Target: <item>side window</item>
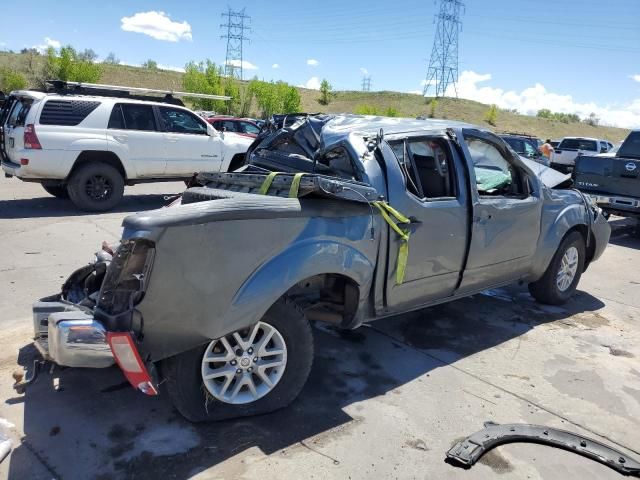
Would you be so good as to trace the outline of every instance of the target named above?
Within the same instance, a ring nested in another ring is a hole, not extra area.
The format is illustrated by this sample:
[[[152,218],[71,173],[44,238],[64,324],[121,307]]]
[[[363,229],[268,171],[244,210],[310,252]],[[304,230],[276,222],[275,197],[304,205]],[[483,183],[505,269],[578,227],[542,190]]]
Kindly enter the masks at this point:
[[[109,119],[108,126],[109,129],[125,129],[124,119],[123,116],[121,106],[120,104],[115,104],[113,108]]]
[[[40,115],[40,124],[47,125],[72,126],[78,125],[91,113],[100,105],[100,101],[70,100],[48,100],[45,104]]]
[[[465,135],[465,140],[470,153],[476,178],[476,184],[477,190],[480,195],[516,195],[520,193],[517,178],[517,172],[511,164],[506,155],[501,152],[495,145],[483,139],[477,137]]]
[[[222,127],[225,132],[237,132],[236,125],[234,121],[226,120],[222,122]]]
[[[523,142],[525,155],[531,157],[536,157],[537,155],[537,150],[528,142]]]
[[[205,135],[207,134],[206,124],[195,115],[184,110],[165,107],[160,107],[160,116],[164,131],[175,133]]]
[[[406,139],[405,141],[389,143],[399,162],[405,177],[408,191],[421,199],[447,199],[456,197],[456,188],[454,167],[450,152],[443,140],[435,139]]]
[[[248,122],[241,122],[239,123],[240,127],[240,130],[244,133],[257,135],[259,133],[259,129],[254,125]]]
[[[128,130],[151,131],[157,131],[154,113],[152,105],[134,104],[121,103],[120,106],[121,107],[124,124],[124,128]]]

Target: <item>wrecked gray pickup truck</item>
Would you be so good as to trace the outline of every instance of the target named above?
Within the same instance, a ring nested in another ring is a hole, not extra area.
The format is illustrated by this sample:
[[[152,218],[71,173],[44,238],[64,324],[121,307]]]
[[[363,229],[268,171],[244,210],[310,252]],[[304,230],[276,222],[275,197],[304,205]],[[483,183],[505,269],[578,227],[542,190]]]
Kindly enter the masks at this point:
[[[263,134],[251,150],[249,164],[230,174],[200,174],[201,186],[186,190],[179,205],[125,217],[122,239],[113,252],[101,251],[98,260],[74,273],[59,293],[34,305],[36,344],[47,360],[74,367],[106,367],[116,361],[134,387],[154,396],[162,385],[181,414],[193,421],[215,420],[268,412],[288,405],[301,391],[312,365],[313,343],[309,321],[321,321],[349,330],[369,321],[441,303],[514,282],[527,282],[535,299],[556,305],[569,299],[586,267],[603,253],[611,232],[599,209],[574,189],[551,189],[543,183],[546,167],[521,159],[499,137],[473,126],[454,122],[323,115],[301,117],[290,126]]]

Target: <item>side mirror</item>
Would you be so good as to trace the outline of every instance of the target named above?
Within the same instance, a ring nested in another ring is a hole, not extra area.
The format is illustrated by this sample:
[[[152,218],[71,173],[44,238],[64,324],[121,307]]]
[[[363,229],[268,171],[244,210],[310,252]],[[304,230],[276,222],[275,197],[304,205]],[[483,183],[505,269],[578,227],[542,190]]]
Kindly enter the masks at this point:
[[[212,137],[218,137],[220,134],[211,124],[207,123],[207,134]]]

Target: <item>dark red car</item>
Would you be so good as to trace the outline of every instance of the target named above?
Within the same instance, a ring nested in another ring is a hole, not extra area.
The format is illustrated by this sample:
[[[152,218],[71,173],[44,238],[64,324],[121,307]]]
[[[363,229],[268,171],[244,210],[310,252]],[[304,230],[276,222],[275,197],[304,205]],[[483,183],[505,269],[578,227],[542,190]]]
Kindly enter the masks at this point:
[[[232,132],[241,135],[254,138],[259,134],[260,128],[257,123],[252,120],[242,118],[226,117],[211,117],[206,119],[215,129],[219,131]]]

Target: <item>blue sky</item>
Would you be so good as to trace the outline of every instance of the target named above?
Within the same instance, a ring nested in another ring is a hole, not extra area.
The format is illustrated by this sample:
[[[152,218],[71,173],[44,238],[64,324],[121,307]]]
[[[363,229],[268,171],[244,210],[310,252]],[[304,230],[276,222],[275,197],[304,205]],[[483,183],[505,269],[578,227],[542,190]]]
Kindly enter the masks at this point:
[[[244,59],[257,68],[245,71],[245,76],[284,80],[292,84],[314,86],[325,77],[338,89],[360,89],[364,68],[372,76],[372,90],[419,91],[425,75],[435,29],[433,18],[438,5],[432,0],[366,1],[325,0],[321,2],[248,0],[240,2],[146,1],[96,2],[89,9],[86,1],[47,2],[31,0],[28,22],[5,22],[0,32],[0,48],[17,50],[26,46],[70,44],[78,48],[93,48],[102,58],[112,51],[125,63],[138,64],[150,58],[165,66],[181,68],[188,61],[209,58],[221,64],[225,57],[221,13],[229,6],[235,9],[245,8],[251,19],[250,43],[245,45]],[[460,95],[527,113],[543,108],[585,115],[593,111],[608,123],[640,128],[640,0],[467,0],[460,40]]]

